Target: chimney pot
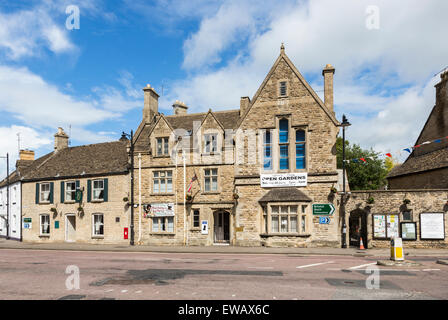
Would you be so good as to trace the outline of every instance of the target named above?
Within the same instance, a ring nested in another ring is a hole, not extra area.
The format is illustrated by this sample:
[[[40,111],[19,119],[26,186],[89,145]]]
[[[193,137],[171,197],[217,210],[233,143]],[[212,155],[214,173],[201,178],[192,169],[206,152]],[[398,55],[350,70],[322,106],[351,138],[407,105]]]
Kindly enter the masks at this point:
[[[180,115],[187,114],[188,107],[184,102],[177,100],[176,100],[172,107],[173,107],[173,111],[174,115]]]
[[[150,123],[153,121],[154,117],[158,112],[158,100],[159,96],[155,90],[155,89],[150,86],[150,84],[146,84],[148,85],[144,89],[143,87],[144,95],[144,100],[143,117],[143,121]]]
[[[68,148],[68,141],[69,137],[68,136],[64,131],[62,127],[58,127],[58,131],[57,132],[54,136],[55,137],[55,141],[54,148],[56,152],[66,148]]]

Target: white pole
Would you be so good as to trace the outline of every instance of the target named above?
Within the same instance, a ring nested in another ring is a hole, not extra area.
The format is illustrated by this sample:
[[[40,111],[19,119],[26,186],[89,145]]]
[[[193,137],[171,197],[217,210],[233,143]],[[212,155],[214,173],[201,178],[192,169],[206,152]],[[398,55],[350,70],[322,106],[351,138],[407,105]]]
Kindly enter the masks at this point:
[[[141,191],[141,153],[138,154],[139,166],[139,229],[138,242],[142,241],[141,240],[142,232],[142,220],[141,222],[142,216],[142,210]]]
[[[186,245],[186,233],[187,235],[186,226],[186,159],[185,152],[186,151],[182,150],[183,164],[183,173],[184,197],[184,245]]]

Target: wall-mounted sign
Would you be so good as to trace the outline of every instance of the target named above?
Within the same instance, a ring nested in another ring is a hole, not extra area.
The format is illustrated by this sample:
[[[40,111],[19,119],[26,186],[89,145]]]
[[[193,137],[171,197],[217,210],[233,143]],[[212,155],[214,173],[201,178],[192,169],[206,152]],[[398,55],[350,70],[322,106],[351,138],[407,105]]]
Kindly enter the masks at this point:
[[[416,222],[402,222],[401,225],[401,238],[404,240],[417,240]]]
[[[398,215],[387,215],[387,237],[390,238],[398,238],[399,236],[399,219]]]
[[[313,211],[313,215],[331,215],[334,213],[335,209],[334,205],[330,203],[326,204],[314,204],[312,205]]]
[[[374,215],[373,218],[374,238],[386,238],[386,216],[384,215]]]
[[[32,218],[23,218],[23,222],[26,223],[32,223]]]
[[[23,229],[32,229],[32,218],[23,218]]]
[[[54,221],[54,227],[55,229],[59,229],[59,221]]]
[[[328,217],[319,217],[319,224],[330,224],[331,219]]]
[[[420,238],[428,240],[441,240],[445,239],[445,230],[444,213],[420,213]]]
[[[82,191],[78,189],[79,190],[76,190],[75,194],[75,198],[76,202],[82,202]]]
[[[164,216],[174,216],[174,203],[153,203],[147,205],[147,210],[150,216],[155,216],[159,217]]]
[[[201,234],[208,234],[208,221],[206,220],[202,220],[201,223]]]
[[[288,173],[284,174],[260,174],[260,183],[261,187],[265,188],[276,187],[303,187],[307,186],[307,173]]]

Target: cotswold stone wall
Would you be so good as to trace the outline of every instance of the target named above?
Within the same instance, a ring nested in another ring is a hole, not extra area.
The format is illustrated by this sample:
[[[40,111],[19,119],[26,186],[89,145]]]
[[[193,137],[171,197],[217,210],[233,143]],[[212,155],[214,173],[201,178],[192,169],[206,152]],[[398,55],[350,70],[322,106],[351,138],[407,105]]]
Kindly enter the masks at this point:
[[[391,214],[398,215],[400,222],[403,222],[403,212],[410,211],[412,215],[410,222],[416,222],[417,230],[417,241],[404,241],[403,243],[405,248],[448,248],[448,236],[443,240],[425,240],[420,238],[420,213],[445,213],[445,233],[448,229],[448,223],[446,216],[448,209],[448,189],[441,189],[425,190],[421,190],[401,190],[367,191],[352,191],[346,205],[346,217],[347,231],[349,224],[349,217],[361,217],[365,224],[367,236],[367,245],[369,248],[376,247],[390,247],[390,240],[383,240],[375,239],[373,235],[373,214]],[[375,198],[373,204],[368,204],[367,199],[371,197]],[[412,202],[408,205],[404,205],[403,200],[408,199]]]
[[[403,176],[392,177],[388,179],[389,185],[389,189],[405,189],[428,188],[448,188],[448,168],[444,168],[442,169],[432,170],[419,173],[415,173]]]

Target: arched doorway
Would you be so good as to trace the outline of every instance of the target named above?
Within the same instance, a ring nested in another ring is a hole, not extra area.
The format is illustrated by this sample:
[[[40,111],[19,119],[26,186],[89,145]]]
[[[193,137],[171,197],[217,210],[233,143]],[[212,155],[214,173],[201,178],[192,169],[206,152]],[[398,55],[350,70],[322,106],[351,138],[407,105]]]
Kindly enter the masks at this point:
[[[229,212],[223,210],[219,210],[214,212],[214,242],[217,243],[229,243],[230,241],[230,216]]]
[[[349,223],[349,244],[350,246],[359,248],[360,244],[360,240],[362,236],[364,248],[367,248],[368,243],[367,238],[367,213],[363,210],[357,209],[350,212]]]

